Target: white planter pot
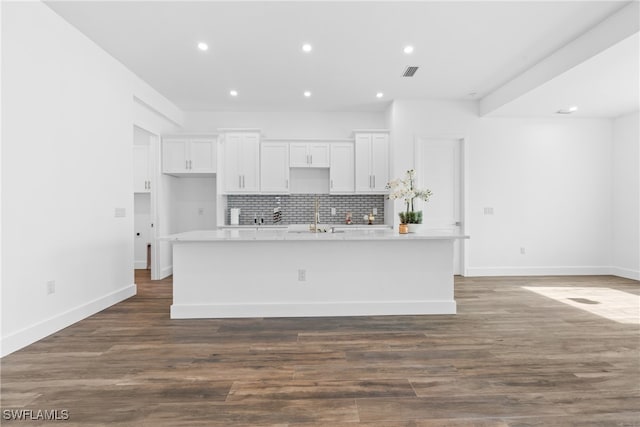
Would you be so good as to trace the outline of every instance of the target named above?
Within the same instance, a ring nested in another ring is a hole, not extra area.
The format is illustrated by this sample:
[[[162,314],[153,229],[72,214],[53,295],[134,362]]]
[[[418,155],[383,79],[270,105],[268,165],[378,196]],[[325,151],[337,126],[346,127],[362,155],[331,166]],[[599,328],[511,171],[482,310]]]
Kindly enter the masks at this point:
[[[415,233],[420,231],[422,227],[422,224],[408,224],[408,229],[409,233]]]

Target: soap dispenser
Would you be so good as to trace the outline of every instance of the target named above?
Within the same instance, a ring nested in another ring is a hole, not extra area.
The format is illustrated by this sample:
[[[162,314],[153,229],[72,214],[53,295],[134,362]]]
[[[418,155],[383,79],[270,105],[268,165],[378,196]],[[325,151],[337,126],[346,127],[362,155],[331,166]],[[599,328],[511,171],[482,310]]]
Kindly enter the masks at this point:
[[[345,224],[349,225],[352,224],[352,215],[350,211],[347,211],[346,215]]]

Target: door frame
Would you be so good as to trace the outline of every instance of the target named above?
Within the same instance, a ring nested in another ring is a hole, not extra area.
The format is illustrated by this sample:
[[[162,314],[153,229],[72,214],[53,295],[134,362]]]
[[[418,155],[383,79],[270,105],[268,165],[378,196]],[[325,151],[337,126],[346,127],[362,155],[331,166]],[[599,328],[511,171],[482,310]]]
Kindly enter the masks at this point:
[[[158,207],[160,194],[160,184],[161,180],[160,167],[160,135],[135,122],[133,126],[147,133],[149,138],[149,156],[151,160],[149,173],[152,184],[150,192],[150,220],[152,225],[150,237],[151,245],[151,280],[156,280],[160,279],[161,267],[161,259],[159,247]]]
[[[469,215],[467,206],[469,206],[468,183],[468,136],[457,133],[440,133],[438,134],[427,134],[415,135],[414,139],[413,162],[413,168],[418,169],[422,166],[418,164],[420,161],[421,145],[425,140],[434,139],[443,139],[458,140],[460,144],[460,155],[458,168],[459,172],[459,198],[458,202],[459,206],[460,222],[460,233],[467,236],[469,229],[468,225]],[[462,276],[467,276],[468,272],[468,249],[467,239],[460,239],[459,242],[459,271]]]

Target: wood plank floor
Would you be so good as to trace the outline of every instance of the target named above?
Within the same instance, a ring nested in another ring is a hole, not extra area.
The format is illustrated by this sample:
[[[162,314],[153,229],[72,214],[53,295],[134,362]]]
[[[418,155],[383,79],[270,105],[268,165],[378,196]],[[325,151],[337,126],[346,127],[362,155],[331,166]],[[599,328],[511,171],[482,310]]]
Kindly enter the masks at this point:
[[[457,315],[376,317],[170,320],[171,280],[151,282],[146,271],[137,271],[138,295],[97,314],[2,359],[1,409],[68,409],[70,420],[56,423],[67,426],[280,426],[383,427],[406,426],[640,426],[640,326],[618,323],[526,290],[522,286],[560,286],[605,287],[639,295],[639,282],[606,276],[580,277],[456,278]],[[2,424],[26,426],[30,422],[2,420]]]

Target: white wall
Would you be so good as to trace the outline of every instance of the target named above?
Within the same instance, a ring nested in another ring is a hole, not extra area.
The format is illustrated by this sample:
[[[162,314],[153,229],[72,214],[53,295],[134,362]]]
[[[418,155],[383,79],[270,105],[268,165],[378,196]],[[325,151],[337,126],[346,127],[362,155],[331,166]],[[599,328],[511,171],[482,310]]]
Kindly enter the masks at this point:
[[[132,155],[135,89],[142,86],[148,96],[151,92],[138,78],[42,3],[38,2],[2,3],[2,222],[2,355],[7,354],[136,293],[133,283],[133,214]],[[47,295],[47,281],[56,281],[56,294]],[[125,208],[126,217],[114,217],[115,208]]]
[[[467,142],[468,181],[467,232],[472,238],[468,242],[468,275],[561,274],[609,273],[610,269],[611,227],[611,165],[612,125],[610,120],[485,118],[477,117],[475,102],[416,101],[395,101],[391,111],[394,163],[394,177],[412,166],[413,140],[419,136],[441,136],[445,135],[465,137]],[[494,215],[484,215],[484,207],[494,207]],[[520,254],[520,248],[525,248],[525,254]]]
[[[266,138],[294,138],[298,137],[315,138],[351,138],[354,129],[377,129],[386,128],[385,112],[186,112],[184,125],[185,129],[195,132],[210,132],[215,131],[219,128],[258,128]]]
[[[216,177],[171,177],[170,206],[171,204],[171,233],[177,233],[195,230],[210,230],[216,228]]]
[[[640,152],[639,145],[640,113],[636,112],[618,118],[614,121],[613,130],[613,196],[613,221],[612,264],[615,274],[640,281]]]
[[[476,274],[608,274],[610,265],[611,205],[609,197],[611,182],[611,120],[484,118],[478,121],[469,143],[470,226],[474,241],[470,242],[469,267]],[[495,215],[484,215],[484,207],[492,207]],[[525,248],[525,254],[520,254],[520,248]]]

